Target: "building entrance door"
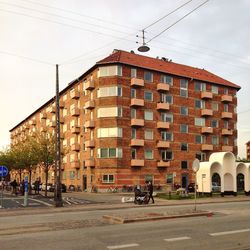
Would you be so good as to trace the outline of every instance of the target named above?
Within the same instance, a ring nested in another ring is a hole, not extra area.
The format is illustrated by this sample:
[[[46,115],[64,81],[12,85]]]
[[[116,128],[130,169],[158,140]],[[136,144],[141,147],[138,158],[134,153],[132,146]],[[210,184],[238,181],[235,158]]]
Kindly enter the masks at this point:
[[[182,186],[181,184],[182,188],[185,188],[186,189],[188,185],[188,177],[185,173],[185,175],[182,175]]]
[[[87,175],[83,175],[83,190],[84,192],[87,188]]]

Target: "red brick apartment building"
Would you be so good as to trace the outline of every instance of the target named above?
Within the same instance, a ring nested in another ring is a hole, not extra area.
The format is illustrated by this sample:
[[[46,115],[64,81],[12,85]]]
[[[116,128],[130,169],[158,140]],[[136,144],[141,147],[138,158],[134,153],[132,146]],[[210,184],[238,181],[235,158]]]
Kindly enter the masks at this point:
[[[247,160],[250,160],[250,142],[249,140],[246,144],[246,152]]]
[[[194,159],[207,160],[211,153],[221,151],[230,151],[237,155],[237,93],[239,86],[205,70],[175,63],[164,58],[157,59],[115,49],[111,55],[98,62],[86,72],[67,86],[60,94],[61,137],[63,146],[69,146],[70,150],[62,159],[62,182],[68,185],[78,185],[90,191],[93,186],[104,192],[109,186],[121,188],[126,185],[144,184],[146,180],[152,179],[155,186],[177,183],[184,187],[193,182],[192,163]],[[28,117],[10,130],[11,134],[11,141],[13,145],[25,139],[26,134],[32,135],[35,131],[46,131],[55,129],[55,108],[54,99],[51,99]],[[53,181],[53,172],[51,168],[50,181]],[[34,179],[40,174],[36,173]]]

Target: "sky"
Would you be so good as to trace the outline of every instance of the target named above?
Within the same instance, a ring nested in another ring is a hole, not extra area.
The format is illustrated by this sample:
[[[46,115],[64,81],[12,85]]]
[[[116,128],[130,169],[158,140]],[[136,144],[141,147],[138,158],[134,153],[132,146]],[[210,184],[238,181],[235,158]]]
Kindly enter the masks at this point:
[[[55,95],[55,64],[59,64],[60,89],[65,88],[69,82],[78,77],[97,62],[112,53],[113,49],[132,50],[136,51],[142,40],[142,29],[145,29],[145,40],[151,50],[143,55],[169,58],[174,62],[206,69],[242,87],[238,94],[238,148],[240,157],[246,157],[246,148],[245,143],[250,140],[250,128],[249,124],[250,106],[250,87],[249,83],[250,75],[250,1],[246,0],[184,0],[110,0],[106,1],[100,0],[0,0],[0,150],[10,144],[10,135],[8,131]],[[204,2],[205,4],[176,24],[169,27]],[[167,16],[171,12],[181,5],[185,5],[177,11]],[[165,16],[161,21],[155,22]]]

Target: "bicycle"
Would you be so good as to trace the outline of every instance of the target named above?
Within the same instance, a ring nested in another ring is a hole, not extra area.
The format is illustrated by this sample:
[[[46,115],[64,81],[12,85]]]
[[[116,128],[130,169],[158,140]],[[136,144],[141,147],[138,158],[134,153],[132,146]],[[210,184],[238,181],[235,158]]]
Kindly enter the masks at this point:
[[[109,187],[107,191],[107,192],[111,192],[114,193],[118,192],[118,187],[113,187],[115,188]]]

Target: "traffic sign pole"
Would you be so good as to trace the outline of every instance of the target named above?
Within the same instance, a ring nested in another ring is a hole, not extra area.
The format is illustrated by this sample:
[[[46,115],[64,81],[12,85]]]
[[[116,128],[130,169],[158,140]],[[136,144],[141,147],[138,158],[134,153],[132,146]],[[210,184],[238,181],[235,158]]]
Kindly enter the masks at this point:
[[[3,180],[4,180],[3,177],[6,177],[8,174],[8,168],[5,166],[0,166],[0,170],[1,184],[2,189],[1,192],[1,204],[0,208],[3,208],[3,187],[4,189]]]
[[[28,176],[25,176],[24,181],[24,192],[25,190],[24,195],[24,207],[27,207],[28,205]]]

